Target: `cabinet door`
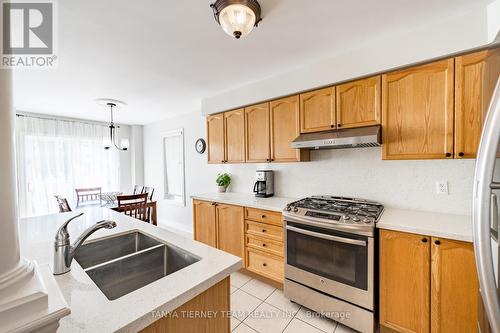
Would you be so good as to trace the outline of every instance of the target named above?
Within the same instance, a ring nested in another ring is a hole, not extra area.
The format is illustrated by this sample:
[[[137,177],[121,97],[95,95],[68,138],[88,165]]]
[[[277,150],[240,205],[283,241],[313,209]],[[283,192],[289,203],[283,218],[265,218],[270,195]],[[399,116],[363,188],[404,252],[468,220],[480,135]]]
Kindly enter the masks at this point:
[[[313,132],[329,130],[335,127],[335,86],[323,89],[317,90],[306,93],[300,94],[300,132],[303,133]]]
[[[216,215],[215,204],[211,202],[195,200],[193,202],[194,230],[194,239],[198,241],[202,242],[215,248],[217,244],[216,237]]]
[[[478,318],[478,292],[479,292],[474,253],[473,244],[469,243],[444,239],[432,238],[431,251],[432,258],[431,273],[431,329],[433,333],[442,333],[446,332],[455,333],[462,333],[477,332]]]
[[[208,149],[208,163],[223,163],[225,160],[225,151],[224,128],[224,113],[213,115],[207,116],[207,127]]]
[[[263,103],[261,104],[255,105],[245,108],[246,145],[246,162],[270,162],[270,130],[269,107],[269,103]]]
[[[469,54],[455,58],[455,158],[475,158],[476,156],[483,124],[496,83],[500,74],[500,49],[495,49]]]
[[[271,161],[276,162],[292,162],[304,160],[307,160],[309,151],[291,148],[291,142],[300,135],[299,95],[272,101],[270,103],[271,135]]]
[[[453,157],[453,130],[454,60],[449,59],[382,75],[383,145],[383,159],[436,159]]]
[[[245,163],[245,118],[244,109],[240,109],[224,113],[225,128],[226,136],[226,154],[225,158],[226,162],[231,163]]]
[[[430,296],[430,241],[428,237],[419,235],[385,230],[380,230],[380,245],[379,249],[380,265],[380,324],[397,331],[404,332],[415,332],[422,333],[429,332]]]
[[[360,127],[380,124],[381,104],[380,98],[381,96],[381,76],[376,76],[339,85],[336,89],[337,93],[336,99],[337,107],[337,128],[343,128]]]
[[[217,216],[217,248],[230,253],[243,259],[244,257],[244,226],[243,207],[221,204],[216,204]]]

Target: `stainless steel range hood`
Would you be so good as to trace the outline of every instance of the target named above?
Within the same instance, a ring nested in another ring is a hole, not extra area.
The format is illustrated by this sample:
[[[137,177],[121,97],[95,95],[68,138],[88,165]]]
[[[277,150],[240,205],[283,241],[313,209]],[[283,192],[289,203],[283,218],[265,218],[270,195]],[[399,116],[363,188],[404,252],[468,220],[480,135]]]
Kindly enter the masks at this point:
[[[381,128],[379,124],[375,126],[346,129],[340,129],[323,132],[310,133],[302,134],[291,143],[291,148],[327,149],[361,148],[366,147],[375,147],[381,145]]]

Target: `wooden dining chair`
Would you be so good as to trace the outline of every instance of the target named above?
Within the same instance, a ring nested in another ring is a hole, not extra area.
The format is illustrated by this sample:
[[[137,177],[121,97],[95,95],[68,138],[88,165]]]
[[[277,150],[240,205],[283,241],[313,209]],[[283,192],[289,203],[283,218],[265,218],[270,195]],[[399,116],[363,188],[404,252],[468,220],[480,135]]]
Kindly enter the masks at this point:
[[[143,192],[142,194],[128,195],[117,196],[118,205],[119,206],[113,209],[117,211],[145,222],[150,222],[150,216],[149,211],[147,206],[148,194]]]
[[[152,201],[154,192],[154,188],[152,187],[150,187],[144,186],[141,193],[147,193],[148,195],[148,200]]]
[[[62,197],[58,195],[54,195],[55,199],[56,198],[59,208],[59,212],[61,213],[66,212],[70,212],[72,211],[70,207],[66,198],[62,198]]]
[[[101,196],[102,192],[102,188],[100,187],[96,187],[94,188],[79,188],[75,189],[75,190],[77,197],[77,206],[81,204],[82,203],[94,202],[98,200],[100,204],[102,200]]]
[[[143,188],[144,188],[143,186],[135,185],[133,191],[133,193],[134,195],[143,193]]]

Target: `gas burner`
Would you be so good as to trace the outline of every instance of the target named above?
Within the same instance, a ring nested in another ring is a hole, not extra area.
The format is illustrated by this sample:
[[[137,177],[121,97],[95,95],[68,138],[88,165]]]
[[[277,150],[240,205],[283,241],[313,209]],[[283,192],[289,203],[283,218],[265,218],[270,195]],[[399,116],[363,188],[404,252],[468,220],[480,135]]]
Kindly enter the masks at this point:
[[[347,227],[350,225],[358,228],[362,225],[364,229],[373,229],[381,214],[384,208],[381,204],[362,199],[330,196],[313,196],[293,202],[287,205],[285,211],[288,216],[295,216],[310,220],[317,223],[340,224]]]

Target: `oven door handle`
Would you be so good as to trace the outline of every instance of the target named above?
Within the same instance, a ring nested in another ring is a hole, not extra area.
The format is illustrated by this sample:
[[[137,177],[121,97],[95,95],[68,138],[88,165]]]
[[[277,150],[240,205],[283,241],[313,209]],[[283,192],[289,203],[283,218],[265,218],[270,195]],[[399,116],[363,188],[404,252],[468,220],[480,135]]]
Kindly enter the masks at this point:
[[[366,246],[366,241],[358,240],[335,236],[331,235],[327,235],[307,230],[286,225],[286,229],[291,231],[306,235],[327,240],[345,243],[360,246]]]

